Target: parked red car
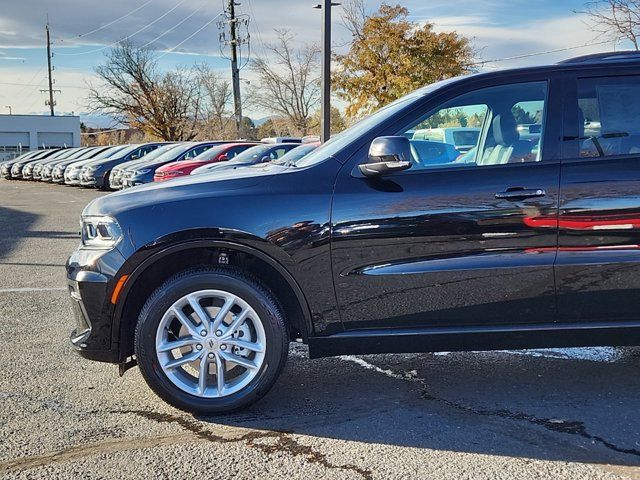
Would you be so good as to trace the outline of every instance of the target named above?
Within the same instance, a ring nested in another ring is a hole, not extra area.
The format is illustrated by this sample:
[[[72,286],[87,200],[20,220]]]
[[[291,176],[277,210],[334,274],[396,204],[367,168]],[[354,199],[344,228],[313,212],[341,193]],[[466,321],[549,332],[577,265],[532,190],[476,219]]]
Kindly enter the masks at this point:
[[[197,156],[193,158],[176,162],[169,163],[157,169],[154,176],[154,182],[160,182],[187,175],[194,169],[207,164],[229,160],[245,150],[258,144],[250,141],[240,143],[229,143],[220,145],[209,149]]]

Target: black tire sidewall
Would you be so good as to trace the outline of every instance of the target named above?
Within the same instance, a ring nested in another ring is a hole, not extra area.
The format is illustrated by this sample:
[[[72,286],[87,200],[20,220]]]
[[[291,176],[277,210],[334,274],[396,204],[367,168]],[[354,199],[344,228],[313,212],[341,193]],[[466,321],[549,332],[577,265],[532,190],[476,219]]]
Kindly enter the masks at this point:
[[[231,271],[200,270],[184,272],[177,275],[164,284],[150,297],[142,311],[136,329],[135,347],[138,362],[142,373],[149,386],[164,400],[178,408],[194,413],[207,414],[225,413],[239,409],[261,398],[271,387],[277,378],[285,360],[288,341],[281,312],[278,305],[267,291],[249,279]],[[262,322],[266,337],[266,350],[264,360],[259,372],[245,388],[231,395],[220,398],[200,398],[183,391],[173,384],[162,371],[155,349],[156,333],[161,319],[170,306],[181,297],[199,290],[218,289],[234,294],[248,303],[255,311]]]

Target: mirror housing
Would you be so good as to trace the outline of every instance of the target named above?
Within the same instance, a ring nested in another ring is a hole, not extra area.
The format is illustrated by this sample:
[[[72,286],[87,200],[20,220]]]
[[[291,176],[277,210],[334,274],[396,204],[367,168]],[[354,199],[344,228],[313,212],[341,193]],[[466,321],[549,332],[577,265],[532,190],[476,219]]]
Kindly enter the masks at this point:
[[[227,155],[228,154],[222,154],[218,156],[218,161],[228,161],[229,159]]]
[[[362,174],[367,177],[374,177],[386,175],[395,172],[405,170],[410,168],[412,164],[411,159],[411,145],[409,139],[404,136],[386,136],[375,138],[371,144],[368,155],[368,162],[364,164],[359,165],[359,169]]]
[[[272,161],[271,157],[267,155],[266,155],[261,158],[261,163],[265,163],[270,162]]]

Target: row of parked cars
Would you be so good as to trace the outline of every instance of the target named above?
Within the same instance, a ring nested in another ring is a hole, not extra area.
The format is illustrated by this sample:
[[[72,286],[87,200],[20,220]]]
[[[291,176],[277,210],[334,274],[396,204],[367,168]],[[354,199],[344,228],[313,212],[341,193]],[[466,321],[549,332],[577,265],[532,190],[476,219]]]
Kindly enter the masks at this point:
[[[263,139],[259,142],[245,141],[157,142],[124,145],[49,149],[28,152],[12,160],[0,162],[0,176],[6,179],[31,180],[109,190],[116,190],[152,182],[161,182],[188,175],[196,175],[215,171],[228,170],[271,162],[293,164],[317,147],[320,143],[316,137],[298,138],[278,138]]]

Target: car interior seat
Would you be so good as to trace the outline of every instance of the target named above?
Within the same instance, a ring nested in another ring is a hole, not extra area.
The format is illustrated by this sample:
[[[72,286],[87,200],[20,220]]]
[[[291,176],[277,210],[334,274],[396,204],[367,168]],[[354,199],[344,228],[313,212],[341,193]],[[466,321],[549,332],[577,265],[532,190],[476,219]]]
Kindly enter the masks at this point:
[[[477,165],[496,165],[510,163],[522,162],[531,160],[532,142],[528,140],[521,140],[514,115],[510,111],[498,114],[493,118],[489,137],[493,139],[494,146],[487,148],[481,158],[477,160]]]

